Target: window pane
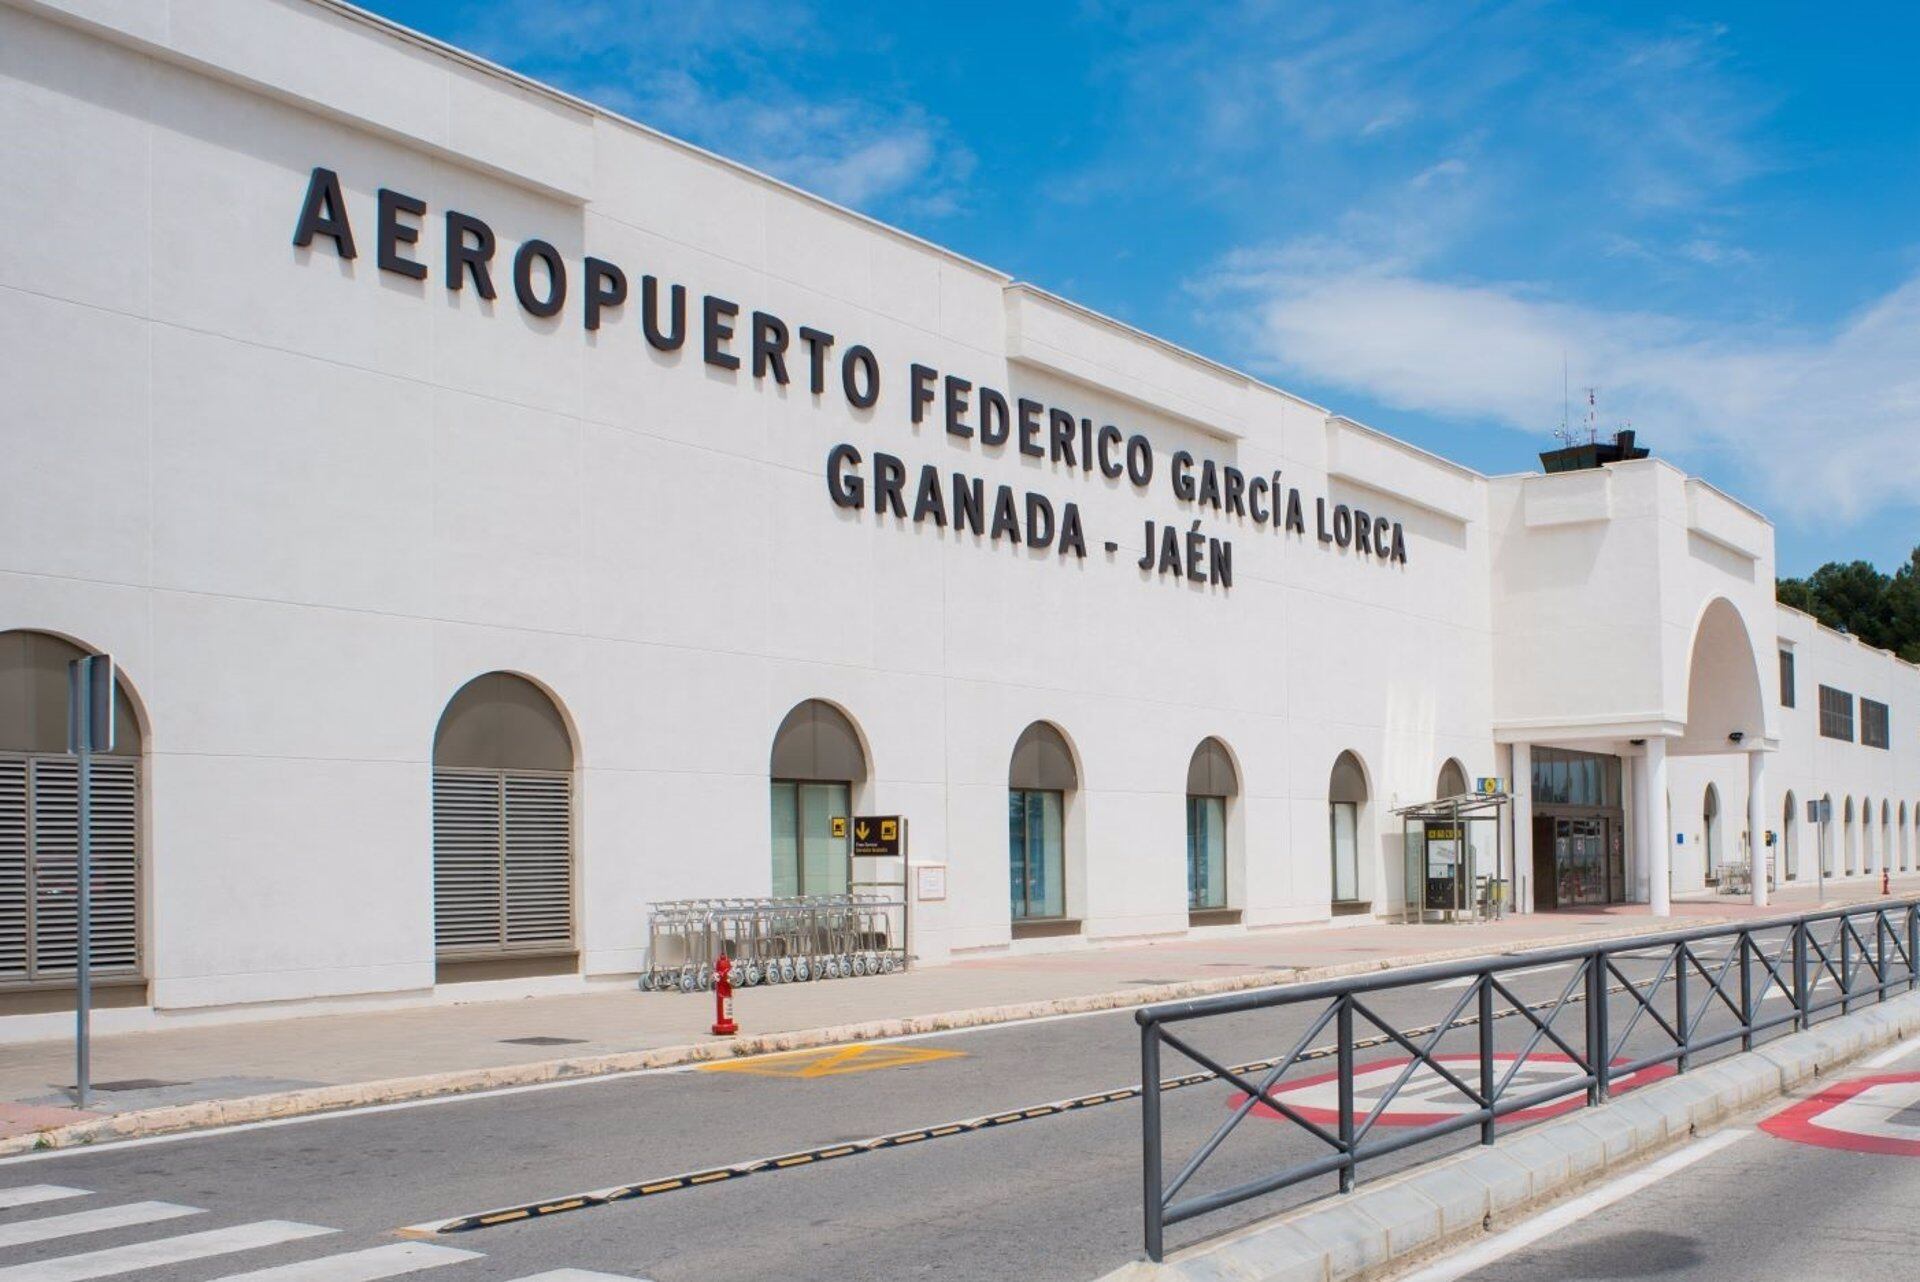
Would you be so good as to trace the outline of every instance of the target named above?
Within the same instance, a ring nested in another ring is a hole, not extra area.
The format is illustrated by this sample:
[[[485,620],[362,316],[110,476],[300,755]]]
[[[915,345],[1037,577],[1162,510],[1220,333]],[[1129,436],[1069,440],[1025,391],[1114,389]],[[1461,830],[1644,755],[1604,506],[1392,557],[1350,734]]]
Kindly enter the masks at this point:
[[[777,897],[791,897],[799,894],[799,853],[797,799],[797,785],[776,780],[771,787],[772,858],[772,894]]]
[[[1195,909],[1226,907],[1225,799],[1217,797],[1189,796],[1188,801],[1188,877],[1189,907]]]
[[[1041,917],[1064,917],[1064,862],[1063,793],[1056,791],[1029,792],[1028,822],[1029,826],[1028,885],[1029,915]]]
[[[1016,920],[1026,916],[1026,825],[1025,821],[1026,793],[1018,789],[1009,789],[1009,850],[1010,900],[1012,915]]]
[[[845,894],[848,887],[849,841],[847,837],[833,837],[830,820],[836,816],[847,816],[850,810],[848,785],[836,783],[803,783],[798,786],[800,797],[800,835],[803,868],[802,891],[808,895]]]
[[[1333,874],[1333,896],[1336,901],[1352,901],[1358,899],[1357,852],[1357,804],[1349,802],[1332,802],[1330,820]]]

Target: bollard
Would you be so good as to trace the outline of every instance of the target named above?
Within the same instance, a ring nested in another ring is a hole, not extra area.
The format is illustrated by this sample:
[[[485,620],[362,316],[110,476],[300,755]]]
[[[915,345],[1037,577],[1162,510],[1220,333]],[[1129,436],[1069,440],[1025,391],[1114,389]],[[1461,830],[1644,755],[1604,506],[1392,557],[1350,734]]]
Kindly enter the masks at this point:
[[[1882,874],[1881,896],[1886,896],[1890,895],[1890,870],[1883,865]]]
[[[711,1031],[715,1036],[732,1036],[738,1034],[738,1027],[733,1018],[733,989],[729,976],[732,966],[728,957],[723,954],[716,961],[714,969],[714,990],[716,1001],[716,1018]]]

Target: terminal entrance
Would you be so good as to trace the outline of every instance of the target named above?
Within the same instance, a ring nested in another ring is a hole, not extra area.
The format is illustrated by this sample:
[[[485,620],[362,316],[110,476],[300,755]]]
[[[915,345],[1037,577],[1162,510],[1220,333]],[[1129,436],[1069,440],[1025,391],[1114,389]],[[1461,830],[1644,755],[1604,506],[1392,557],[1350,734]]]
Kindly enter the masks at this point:
[[[1625,903],[1627,896],[1620,757],[1544,747],[1535,749],[1533,759],[1533,905],[1536,911]]]

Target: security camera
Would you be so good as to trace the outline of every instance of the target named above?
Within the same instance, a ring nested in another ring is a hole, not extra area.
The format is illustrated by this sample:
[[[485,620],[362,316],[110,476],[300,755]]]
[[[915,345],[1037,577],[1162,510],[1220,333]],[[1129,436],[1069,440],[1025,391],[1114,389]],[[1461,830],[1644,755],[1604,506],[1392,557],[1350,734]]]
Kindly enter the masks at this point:
[[[1743,731],[1737,730],[1729,733],[1728,738],[1730,742],[1737,745],[1744,741],[1745,735]]]

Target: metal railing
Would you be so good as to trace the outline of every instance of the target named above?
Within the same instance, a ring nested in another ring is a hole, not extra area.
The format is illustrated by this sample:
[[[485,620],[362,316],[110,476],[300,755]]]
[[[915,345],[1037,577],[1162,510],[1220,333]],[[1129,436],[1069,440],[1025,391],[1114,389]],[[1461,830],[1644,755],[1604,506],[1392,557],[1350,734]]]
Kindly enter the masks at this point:
[[[1761,1034],[1790,1024],[1799,1031],[1824,1012],[1920,983],[1920,899],[1448,963],[1140,1008],[1145,1248],[1150,1259],[1163,1259],[1165,1227],[1332,1173],[1341,1193],[1351,1191],[1362,1163],[1475,1127],[1482,1144],[1493,1144],[1502,1118],[1578,1096],[1597,1106],[1627,1077],[1670,1063],[1684,1073],[1700,1054],[1737,1040],[1747,1050]],[[1318,1140],[1326,1151],[1217,1190],[1179,1198],[1195,1176],[1256,1107]],[[1278,1058],[1229,1065],[1171,1029],[1194,1021],[1295,1007],[1309,1011],[1304,1030]],[[1213,1081],[1230,1083],[1241,1095],[1227,1116],[1170,1178],[1165,1171],[1162,1097],[1167,1091]],[[1395,1099],[1422,1068],[1447,1084],[1469,1108],[1382,1139],[1373,1134]],[[1418,1027],[1399,1029],[1375,1009],[1378,994],[1465,979],[1444,1018]],[[1301,1110],[1278,1084],[1297,1065],[1334,1059],[1337,1108]],[[1355,1053],[1394,1045],[1410,1057],[1364,1114],[1356,1106]],[[1566,965],[1576,968],[1556,997],[1529,1003],[1514,995],[1510,971]],[[1537,1055],[1567,1069],[1543,1088],[1517,1084],[1522,1068]],[[1470,1056],[1437,1052],[1447,1033],[1476,1027],[1478,1047]],[[1514,1050],[1496,1051],[1495,1022],[1520,1020],[1525,1040]],[[1197,1065],[1199,1071],[1162,1079],[1162,1049],[1170,1049]],[[1629,1015],[1616,1029],[1611,999],[1624,994]],[[1704,1028],[1709,1014],[1725,1010],[1732,1024]],[[1777,992],[1786,1008],[1763,1015],[1761,1005]],[[1625,970],[1655,964],[1652,979],[1630,977]],[[1653,1049],[1628,1053],[1636,1031]],[[1331,1044],[1314,1045],[1331,1026]],[[1722,957],[1710,945],[1730,944]]]

